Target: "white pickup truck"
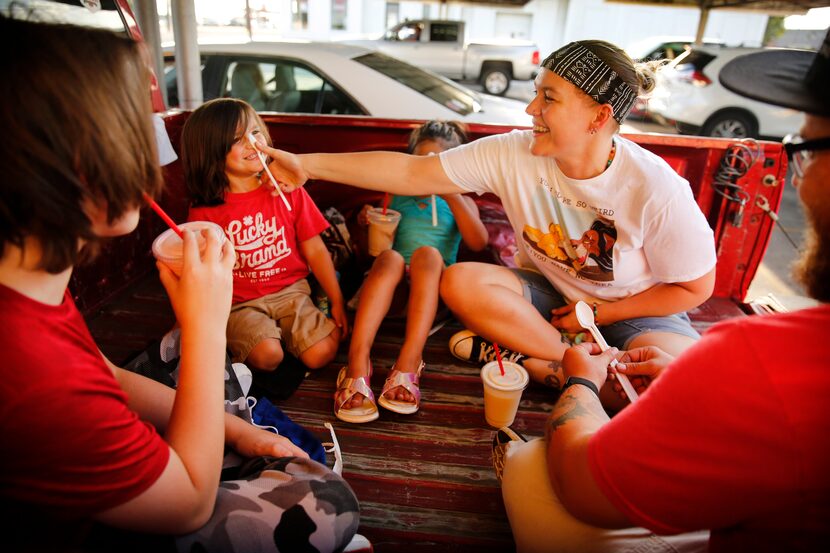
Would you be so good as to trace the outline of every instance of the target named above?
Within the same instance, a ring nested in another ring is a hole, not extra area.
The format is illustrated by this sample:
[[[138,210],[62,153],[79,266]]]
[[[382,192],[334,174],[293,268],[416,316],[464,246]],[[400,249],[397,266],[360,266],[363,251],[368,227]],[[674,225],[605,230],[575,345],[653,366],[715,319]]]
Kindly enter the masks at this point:
[[[464,21],[423,19],[406,21],[390,28],[380,40],[348,41],[355,44],[375,49],[421,68],[427,69],[455,80],[480,82],[487,94],[504,95],[508,89],[512,79],[525,80],[534,78],[538,70],[539,58],[539,48],[532,42],[505,39],[489,43],[480,42],[466,43]]]

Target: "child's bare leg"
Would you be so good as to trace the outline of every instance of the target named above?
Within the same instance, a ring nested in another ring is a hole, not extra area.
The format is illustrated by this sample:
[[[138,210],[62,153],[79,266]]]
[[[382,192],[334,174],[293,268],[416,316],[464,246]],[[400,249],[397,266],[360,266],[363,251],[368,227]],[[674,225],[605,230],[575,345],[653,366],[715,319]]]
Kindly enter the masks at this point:
[[[335,328],[330,334],[301,353],[299,357],[301,362],[308,368],[313,370],[321,368],[329,364],[335,357],[339,346],[340,334],[340,329]]]
[[[273,338],[266,338],[258,343],[251,351],[244,362],[251,368],[264,371],[272,371],[276,369],[282,361],[284,357],[284,353],[280,341]]]
[[[349,349],[347,377],[356,378],[368,375],[370,371],[370,352],[378,329],[389,309],[398,283],[402,280],[404,272],[404,261],[401,255],[392,249],[381,253],[376,259],[362,287]],[[358,407],[363,401],[362,394],[356,394],[343,406],[348,409]]]
[[[436,315],[439,296],[439,284],[444,265],[440,252],[436,248],[426,246],[417,249],[413,254],[410,265],[410,293],[407,308],[407,319],[405,340],[395,364],[396,369],[405,372],[416,372],[421,362],[428,333]],[[403,387],[398,386],[386,395],[389,399],[408,402],[414,401],[412,394]]]

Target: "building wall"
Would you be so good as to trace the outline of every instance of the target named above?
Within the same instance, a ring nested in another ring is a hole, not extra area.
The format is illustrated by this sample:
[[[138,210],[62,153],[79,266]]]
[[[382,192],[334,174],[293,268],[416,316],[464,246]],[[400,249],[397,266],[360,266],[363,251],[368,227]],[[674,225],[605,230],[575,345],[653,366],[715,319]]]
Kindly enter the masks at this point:
[[[700,13],[696,8],[677,8],[609,2],[602,0],[532,0],[523,7],[517,8],[470,4],[409,1],[398,2],[399,20],[443,17],[467,21],[467,40],[491,40],[509,36],[510,29],[498,27],[498,14],[530,14],[530,39],[538,44],[543,56],[569,41],[584,38],[601,38],[624,47],[633,42],[656,34],[690,36],[695,35]],[[345,30],[331,30],[331,0],[308,0],[308,25],[306,29],[292,28],[291,0],[252,0],[250,4],[254,13],[262,7],[269,13],[269,21],[266,26],[254,25],[254,38],[258,40],[273,40],[299,38],[321,40],[336,40],[380,37],[387,27],[387,0],[348,0]],[[705,37],[722,40],[728,44],[760,45],[768,17],[760,13],[713,10],[710,14]],[[207,0],[195,0],[197,16],[219,20],[240,19],[244,14],[244,0],[224,0],[221,4]],[[227,38],[236,34],[246,37],[244,27],[212,27],[211,33]],[[169,0],[157,0],[160,15],[167,13]],[[162,28],[163,40],[170,40],[171,29]]]

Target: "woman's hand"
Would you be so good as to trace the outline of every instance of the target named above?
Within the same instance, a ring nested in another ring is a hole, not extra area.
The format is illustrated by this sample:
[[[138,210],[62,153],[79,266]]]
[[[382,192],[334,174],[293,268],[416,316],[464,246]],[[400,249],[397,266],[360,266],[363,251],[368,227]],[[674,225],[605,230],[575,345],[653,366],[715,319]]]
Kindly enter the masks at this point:
[[[235,260],[235,254],[232,243],[227,239],[222,246],[215,233],[207,230],[202,231],[202,236],[205,241],[204,253],[200,256],[199,246],[196,235],[191,231],[183,229],[183,263],[181,276],[177,276],[168,266],[161,262],[157,262],[160,279],[166,290],[177,318],[183,328],[213,326],[212,330],[218,330],[224,335],[231,304],[232,292],[232,271]]]
[[[657,378],[661,373],[674,359],[674,357],[655,346],[646,346],[626,351],[620,360],[615,369],[622,374],[629,376],[646,376],[653,380]]]
[[[575,311],[575,303],[573,303],[551,310],[551,317],[550,322],[560,333],[575,334],[580,332],[584,329],[578,322]]]
[[[565,380],[573,375],[591,380],[600,389],[608,379],[609,373],[609,365],[618,353],[617,348],[611,348],[602,353],[598,344],[587,342],[572,347],[565,351],[562,362],[563,375]]]
[[[309,178],[298,156],[289,152],[276,149],[260,143],[256,141],[256,148],[267,155],[272,160],[267,166],[277,181],[282,191],[288,193],[304,185]],[[270,178],[264,170],[260,178],[263,184],[271,185]]]
[[[669,354],[654,346],[646,346],[625,352],[617,365],[613,368],[611,377],[614,378],[617,372],[628,376],[632,385],[639,394],[643,393],[653,380],[655,380],[674,358]],[[627,396],[616,378],[612,387],[624,400]]]
[[[309,455],[286,438],[249,424],[248,428],[241,432],[235,443],[231,444],[235,451],[244,457],[270,456],[279,457],[295,456],[296,457],[308,458]]]

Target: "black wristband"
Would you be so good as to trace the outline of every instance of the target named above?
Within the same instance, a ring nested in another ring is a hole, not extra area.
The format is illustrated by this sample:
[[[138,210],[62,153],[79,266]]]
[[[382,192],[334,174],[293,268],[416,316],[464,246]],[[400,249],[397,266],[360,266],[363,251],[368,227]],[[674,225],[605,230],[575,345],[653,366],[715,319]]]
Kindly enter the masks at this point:
[[[566,381],[564,385],[562,389],[563,394],[567,388],[573,385],[580,384],[585,386],[591,390],[599,398],[599,391],[595,383],[587,379],[581,377],[575,376],[569,376]]]

